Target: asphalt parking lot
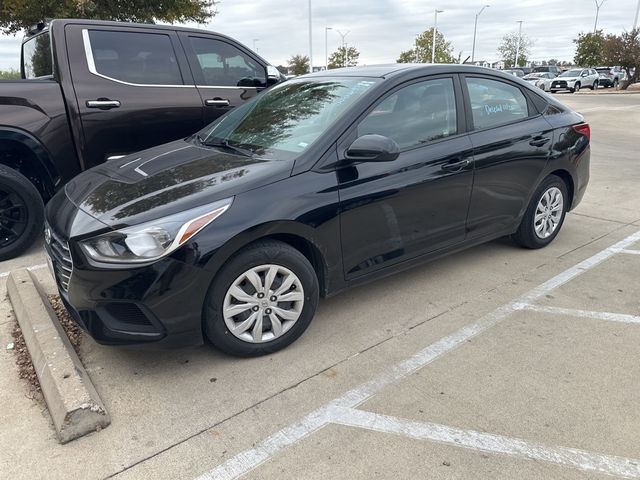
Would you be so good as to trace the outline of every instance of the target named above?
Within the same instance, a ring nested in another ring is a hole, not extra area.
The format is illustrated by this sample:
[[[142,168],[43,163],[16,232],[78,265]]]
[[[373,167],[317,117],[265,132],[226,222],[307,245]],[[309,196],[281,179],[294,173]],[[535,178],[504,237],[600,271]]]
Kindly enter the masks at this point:
[[[557,98],[584,114],[592,129],[591,182],[581,206],[568,216],[558,239],[543,251],[521,250],[507,240],[496,241],[322,301],[311,327],[296,343],[276,355],[246,360],[226,357],[207,347],[173,351],[125,350],[99,346],[87,338],[82,345],[82,359],[112,418],[110,427],[62,446],[58,444],[44,404],[27,397],[25,384],[17,376],[13,351],[7,351],[13,320],[7,300],[0,305],[0,405],[0,470],[4,478],[168,478],[201,479],[351,478],[524,479],[640,478],[640,382],[640,283],[640,168],[639,161],[640,95],[563,95]],[[21,258],[0,263],[0,287],[3,292],[7,271],[28,266],[53,290],[39,246]]]

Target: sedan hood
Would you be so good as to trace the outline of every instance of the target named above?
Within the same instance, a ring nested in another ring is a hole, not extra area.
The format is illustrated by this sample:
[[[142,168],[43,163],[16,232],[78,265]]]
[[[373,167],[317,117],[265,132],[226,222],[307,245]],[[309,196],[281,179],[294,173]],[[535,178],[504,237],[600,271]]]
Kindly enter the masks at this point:
[[[79,175],[66,185],[65,192],[71,202],[89,215],[110,227],[119,228],[152,220],[239,194],[250,189],[289,177],[294,161],[277,161],[246,157],[212,148],[203,147],[184,140],[180,140],[99,165]]]

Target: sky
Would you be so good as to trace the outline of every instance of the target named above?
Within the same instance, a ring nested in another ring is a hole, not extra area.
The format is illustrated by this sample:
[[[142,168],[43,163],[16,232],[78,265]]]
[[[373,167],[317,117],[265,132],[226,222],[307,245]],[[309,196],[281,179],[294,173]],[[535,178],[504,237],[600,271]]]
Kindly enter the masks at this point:
[[[360,50],[360,64],[394,63],[402,50],[411,49],[416,35],[434,26],[434,9],[444,10],[438,17],[438,28],[453,45],[455,56],[462,52],[463,59],[471,55],[475,15],[486,3],[490,5],[481,15],[478,22],[475,59],[494,61],[499,59],[497,48],[502,37],[509,32],[517,32],[519,20],[523,20],[522,32],[533,39],[530,60],[547,60],[551,58],[571,61],[574,54],[573,40],[579,33],[593,31],[596,12],[595,0],[439,0],[435,1],[415,0],[312,0],[313,26],[313,65],[322,66],[325,62],[325,27],[333,28],[328,33],[329,53],[340,46],[341,38],[337,31],[346,32],[345,43]],[[217,3],[218,14],[206,25],[188,25],[224,33],[255,49],[266,59],[275,65],[284,64],[294,54],[309,54],[307,0],[222,0]],[[609,33],[619,33],[632,28],[638,0],[605,0],[598,17],[598,27]],[[18,68],[21,36],[0,35],[0,69]]]

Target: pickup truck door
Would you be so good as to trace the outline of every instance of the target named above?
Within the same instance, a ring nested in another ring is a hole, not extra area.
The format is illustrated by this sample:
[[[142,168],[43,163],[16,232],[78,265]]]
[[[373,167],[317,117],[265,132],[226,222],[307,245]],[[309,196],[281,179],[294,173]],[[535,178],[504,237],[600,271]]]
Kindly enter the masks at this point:
[[[249,50],[225,37],[191,32],[180,32],[179,36],[188,58],[193,75],[204,106],[204,121],[208,124],[232,108],[240,105],[267,87],[267,66]]]
[[[176,32],[164,29],[86,25],[68,25],[66,31],[66,44],[68,52],[71,77],[76,96],[77,104],[69,107],[69,115],[79,115],[83,134],[79,151],[84,170],[113,157],[124,155],[191,135],[204,126],[202,101],[196,88]]]

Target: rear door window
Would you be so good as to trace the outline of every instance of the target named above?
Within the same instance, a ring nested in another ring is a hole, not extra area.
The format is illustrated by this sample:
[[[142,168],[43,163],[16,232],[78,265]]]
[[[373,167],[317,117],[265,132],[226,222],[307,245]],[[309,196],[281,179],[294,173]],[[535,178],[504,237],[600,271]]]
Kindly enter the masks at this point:
[[[44,77],[53,75],[53,68],[52,53],[49,32],[40,34],[24,43],[22,47],[22,65],[24,78],[29,79]]]
[[[263,88],[267,86],[266,68],[260,64],[236,47],[224,41],[211,38],[189,36],[189,41],[197,60],[195,75],[199,85],[231,87],[250,87]]]
[[[171,40],[169,36],[164,34],[116,31],[89,30],[88,37],[91,57],[88,58],[90,71],[113,80],[140,85],[182,85],[183,81]]]
[[[494,127],[523,119],[529,117],[529,110],[526,98],[519,88],[501,81],[482,78],[467,77],[466,80],[472,111],[473,122],[475,130]]]

